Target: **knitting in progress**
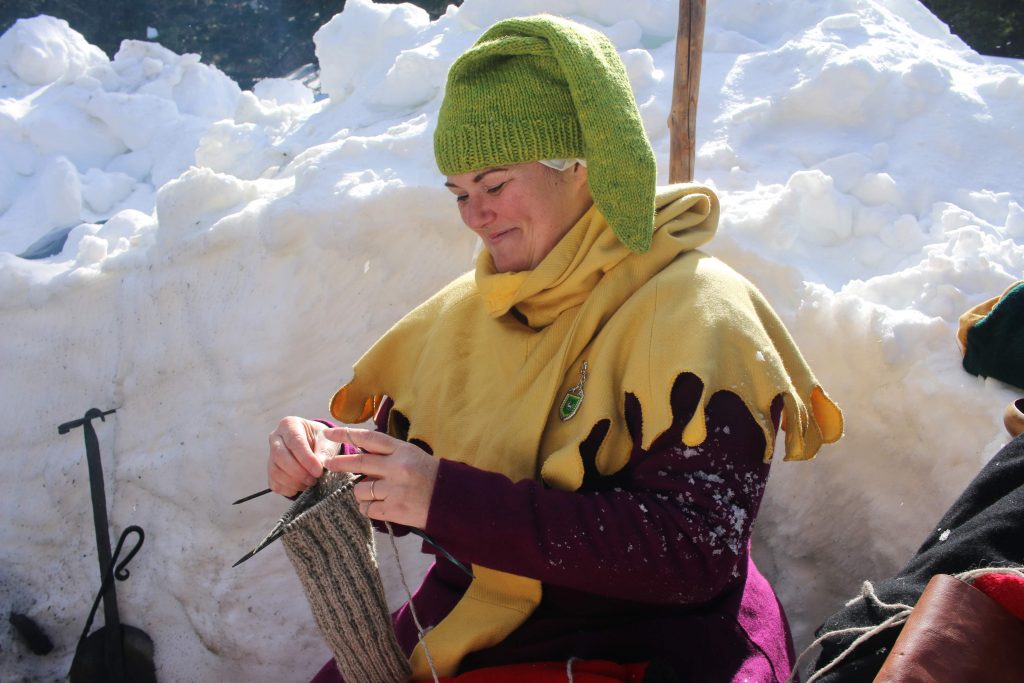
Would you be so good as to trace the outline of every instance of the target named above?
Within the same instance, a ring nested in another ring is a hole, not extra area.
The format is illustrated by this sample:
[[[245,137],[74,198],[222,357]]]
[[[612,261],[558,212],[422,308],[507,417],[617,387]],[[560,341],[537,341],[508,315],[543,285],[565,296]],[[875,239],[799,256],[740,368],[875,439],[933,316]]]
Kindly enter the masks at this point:
[[[334,657],[339,670],[346,681],[369,683],[391,683],[407,680],[410,674],[409,664],[398,644],[390,621],[382,583],[378,571],[373,533],[369,520],[359,512],[358,504],[352,492],[353,483],[351,475],[326,472],[315,486],[304,492],[284,515],[284,546],[302,584],[317,624]]]
[[[663,671],[665,680],[769,680],[780,683],[791,668],[792,648],[780,603],[749,557],[749,541],[779,429],[785,429],[785,459],[806,460],[843,434],[843,419],[764,296],[740,274],[699,249],[716,234],[720,210],[714,190],[691,182],[658,190],[655,159],[626,69],[612,41],[600,31],[557,16],[541,15],[499,20],[451,65],[434,132],[435,159],[463,223],[484,241],[475,270],[455,279],[395,323],[361,358],[330,404],[335,423],[355,426],[373,418],[376,431],[340,427],[324,433],[358,450],[327,460],[309,458],[318,421],[286,416],[271,437],[268,475],[272,489],[287,496],[302,490],[324,469],[367,476],[351,489],[365,515],[429,535],[472,568],[469,581],[444,561],[431,564],[415,598],[392,616],[396,641],[409,658],[410,679],[460,681],[467,674],[487,682],[506,665],[556,665],[557,680],[586,680],[583,661],[638,665],[616,681]],[[324,569],[339,533],[334,521],[315,534],[303,583],[336,657],[315,676],[316,683],[355,683],[369,678],[346,669],[353,644],[343,643],[328,591],[348,567]]]

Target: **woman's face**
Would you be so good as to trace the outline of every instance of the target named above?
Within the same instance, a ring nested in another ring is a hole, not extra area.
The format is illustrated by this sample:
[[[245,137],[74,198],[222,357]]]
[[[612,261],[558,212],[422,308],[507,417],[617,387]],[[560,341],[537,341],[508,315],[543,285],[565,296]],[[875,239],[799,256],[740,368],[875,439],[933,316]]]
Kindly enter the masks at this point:
[[[480,237],[491,256],[498,272],[517,272],[535,268],[590,207],[592,200],[587,183],[587,169],[578,164],[560,173],[537,162],[500,167],[495,167],[448,177],[445,184],[456,197],[463,222]]]

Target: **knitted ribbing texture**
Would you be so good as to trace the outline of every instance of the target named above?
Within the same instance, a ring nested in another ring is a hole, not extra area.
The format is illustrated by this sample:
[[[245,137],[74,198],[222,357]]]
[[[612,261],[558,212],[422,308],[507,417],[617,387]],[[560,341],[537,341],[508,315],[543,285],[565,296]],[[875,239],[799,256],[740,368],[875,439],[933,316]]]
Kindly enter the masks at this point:
[[[283,540],[286,551],[303,586],[318,627],[331,650],[343,679],[355,683],[396,683],[409,679],[410,668],[393,631],[378,570],[371,524],[359,511],[350,475],[326,472],[316,485],[302,494],[281,520],[285,522]]]

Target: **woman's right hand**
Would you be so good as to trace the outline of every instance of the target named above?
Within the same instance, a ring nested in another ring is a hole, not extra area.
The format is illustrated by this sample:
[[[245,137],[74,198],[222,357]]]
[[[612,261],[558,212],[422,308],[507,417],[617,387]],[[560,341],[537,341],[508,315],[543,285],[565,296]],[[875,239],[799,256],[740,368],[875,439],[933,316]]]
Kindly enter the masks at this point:
[[[327,427],[320,423],[293,416],[289,416],[282,419],[275,430],[269,434],[268,485],[271,490],[286,497],[291,497],[313,485],[323,472],[323,459],[329,454],[316,452],[317,446],[328,444],[319,434]]]

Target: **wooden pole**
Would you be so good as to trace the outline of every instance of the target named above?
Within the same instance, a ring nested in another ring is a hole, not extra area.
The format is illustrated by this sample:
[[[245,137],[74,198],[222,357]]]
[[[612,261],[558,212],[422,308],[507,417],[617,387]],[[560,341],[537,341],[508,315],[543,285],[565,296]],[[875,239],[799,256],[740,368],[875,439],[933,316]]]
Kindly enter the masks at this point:
[[[668,124],[670,131],[670,150],[669,179],[671,183],[693,181],[694,171],[697,108],[705,25],[706,0],[680,0],[677,39],[676,59],[671,110]]]

